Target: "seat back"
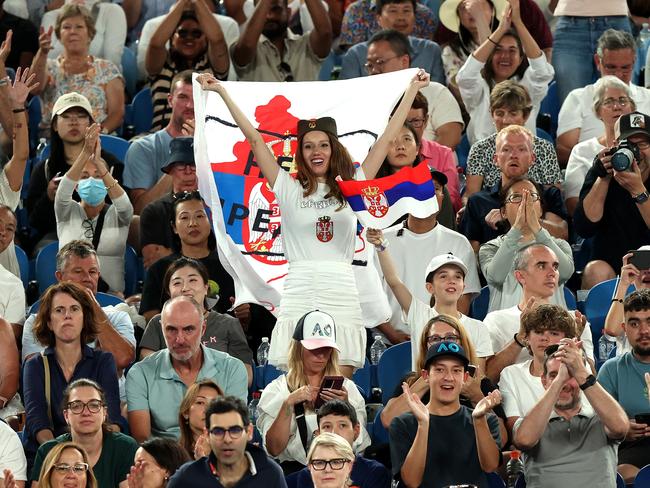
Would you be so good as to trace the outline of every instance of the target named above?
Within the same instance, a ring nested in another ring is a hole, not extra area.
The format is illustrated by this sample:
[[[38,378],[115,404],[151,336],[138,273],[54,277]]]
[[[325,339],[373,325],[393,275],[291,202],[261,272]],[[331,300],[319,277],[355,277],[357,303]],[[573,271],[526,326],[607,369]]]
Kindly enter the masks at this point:
[[[461,139],[460,143],[456,147],[456,154],[458,162],[458,166],[464,170],[466,169],[468,156],[470,151],[471,144],[469,142],[467,134],[464,134]]]
[[[110,306],[114,306],[125,302],[120,298],[114,295],[109,294],[101,292],[97,292],[95,296],[98,302],[101,307]]]
[[[359,389],[360,388],[364,393],[364,397],[367,401],[371,394],[372,387],[371,380],[371,364],[366,357],[363,368],[357,369],[354,373],[352,379]]]
[[[382,355],[377,366],[377,374],[379,386],[382,391],[382,403],[385,405],[392,395],[396,387],[405,375],[411,371],[411,341],[402,343],[389,347]]]
[[[487,314],[489,303],[490,294],[488,286],[484,286],[481,290],[479,296],[475,298],[472,302],[470,306],[469,316],[477,320],[483,320]]]
[[[571,290],[565,285],[563,288],[565,301],[567,306],[568,311],[569,310],[576,310],[577,308],[577,303],[576,298]]]
[[[121,61],[122,65],[122,71],[125,82],[125,88],[129,98],[133,97],[136,91],[137,79],[138,72],[136,54],[131,48],[125,46],[123,49]]]
[[[646,465],[638,472],[635,478],[633,487],[637,488],[645,488],[650,487],[650,465]],[[618,476],[617,479],[617,487],[621,485],[619,485]]]
[[[126,153],[129,147],[130,143],[124,139],[113,135],[101,134],[100,138],[102,149],[106,150],[112,154],[123,163],[125,158]]]
[[[56,270],[56,256],[58,252],[59,244],[57,240],[43,247],[36,257],[35,264],[35,278],[38,283],[39,290],[39,294],[42,295],[48,287],[56,282],[55,272]]]
[[[135,130],[135,134],[139,134],[147,132],[151,129],[153,116],[153,104],[151,90],[148,88],[144,88],[134,96],[132,103],[132,119]]]
[[[493,472],[486,473],[489,488],[506,488],[506,485],[502,478],[498,475],[500,474]]]
[[[125,288],[124,293],[126,297],[133,295],[136,291],[137,284],[142,275],[140,271],[141,262],[138,257],[136,251],[131,246],[127,245],[125,252]]]
[[[29,260],[24,250],[18,246],[15,246],[15,250],[18,263],[20,271],[21,279],[25,288],[29,285]]]
[[[547,93],[540,105],[539,114],[548,114],[551,119],[551,135],[554,136],[557,130],[559,113],[561,106],[558,94],[557,84],[555,80],[549,84]]]
[[[605,319],[611,304],[611,299],[614,293],[618,279],[614,278],[600,283],[593,287],[589,292],[586,298],[584,306],[585,314],[591,326],[594,347],[597,347],[598,340],[602,334],[602,330],[604,326]]]

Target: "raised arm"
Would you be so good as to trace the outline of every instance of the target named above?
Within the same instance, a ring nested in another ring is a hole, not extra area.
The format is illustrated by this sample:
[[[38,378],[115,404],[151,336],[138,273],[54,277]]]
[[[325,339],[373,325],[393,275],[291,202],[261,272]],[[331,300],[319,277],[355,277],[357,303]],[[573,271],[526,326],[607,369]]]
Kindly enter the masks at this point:
[[[262,33],[267,16],[271,10],[271,0],[259,0],[256,5],[252,15],[242,33],[232,49],[232,54],[233,62],[238,66],[247,66],[253,59],[255,55],[259,38]],[[277,5],[273,8],[283,8],[281,5]]]
[[[610,307],[606,317],[604,327],[607,334],[611,336],[618,337],[624,334],[623,325],[625,321],[624,315],[623,304],[628,288],[633,282],[635,277],[641,276],[639,270],[632,264],[627,261],[633,255],[630,252],[623,257],[623,265],[621,269],[620,278],[617,283]]]
[[[261,171],[271,187],[273,187],[280,168],[275,157],[263,140],[262,136],[232,99],[223,85],[211,74],[204,73],[199,75],[197,79],[204,90],[217,92],[221,97],[229,110],[236,124],[239,126],[250,145],[258,165]],[[259,1],[263,4],[263,0]]]
[[[532,36],[521,18],[520,5],[520,0],[508,0],[512,14],[511,19],[512,24],[516,31],[520,39],[526,57],[530,59],[536,59],[542,56],[543,53],[538,44]]]
[[[371,148],[363,163],[362,167],[366,178],[371,179],[375,177],[386,156],[390,144],[397,136],[405,121],[414,99],[420,89],[429,85],[430,75],[423,70],[419,70],[409,84],[397,108],[390,119],[383,133]]]
[[[37,88],[34,92],[35,95],[40,95],[47,86],[47,57],[49,52],[52,48],[51,44],[52,40],[53,27],[51,26],[47,31],[42,27],[40,28],[39,41],[39,49],[31,63],[31,70],[36,76],[35,80],[38,84]]]
[[[194,3],[196,16],[202,30],[206,36],[208,44],[208,55],[211,66],[220,79],[225,79],[228,74],[230,63],[228,48],[224,35],[219,23],[204,0],[199,0]]]
[[[75,160],[66,174],[73,181],[79,181],[83,170],[88,161],[94,158],[96,147],[99,143],[100,124],[94,123],[86,130],[84,145],[79,155]]]
[[[479,460],[482,470],[487,473],[495,471],[498,468],[500,459],[500,449],[491,433],[487,418],[487,414],[495,407],[501,403],[501,394],[498,390],[494,390],[479,401],[472,413],[476,441]]]
[[[483,42],[479,46],[472,54],[475,59],[481,63],[485,64],[492,53],[498,46],[501,39],[510,29],[512,24],[512,7],[506,7],[501,20],[496,30],[491,35],[487,36]]]
[[[9,84],[5,64],[6,60],[10,53],[11,49],[12,30],[9,30],[6,35],[5,39],[0,46],[0,126],[3,130],[8,138],[13,137],[13,129],[14,119],[11,111],[12,105],[10,101],[8,88]]]
[[[427,454],[429,427],[429,412],[427,408],[416,394],[412,393],[408,385],[405,382],[402,386],[410,409],[417,421],[417,431],[411,447],[406,456],[400,470],[401,479],[406,486],[411,487],[421,486],[427,461]]]
[[[171,39],[184,11],[190,9],[193,5],[187,0],[180,0],[175,3],[170,11],[164,18],[155,31],[150,40],[145,57],[145,69],[148,75],[152,76],[158,74],[162,69],[167,56],[167,50],[166,43]]]
[[[312,50],[318,57],[323,58],[329,55],[330,50],[332,43],[333,34],[331,22],[328,13],[323,4],[322,0],[305,0],[314,27],[309,36],[310,45]]]

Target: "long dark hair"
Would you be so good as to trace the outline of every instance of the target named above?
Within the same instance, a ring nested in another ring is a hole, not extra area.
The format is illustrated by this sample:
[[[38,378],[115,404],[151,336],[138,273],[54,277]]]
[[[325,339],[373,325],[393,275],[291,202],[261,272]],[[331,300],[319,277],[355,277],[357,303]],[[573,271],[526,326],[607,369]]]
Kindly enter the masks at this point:
[[[516,78],[521,79],[529,65],[520,39],[516,32],[512,28],[503,35],[501,39],[508,37],[514,38],[518,46],[521,62],[513,74],[510,79]],[[488,84],[491,90],[496,83],[494,71],[492,65],[492,61],[496,52],[495,48],[489,56],[481,72],[482,75]]]

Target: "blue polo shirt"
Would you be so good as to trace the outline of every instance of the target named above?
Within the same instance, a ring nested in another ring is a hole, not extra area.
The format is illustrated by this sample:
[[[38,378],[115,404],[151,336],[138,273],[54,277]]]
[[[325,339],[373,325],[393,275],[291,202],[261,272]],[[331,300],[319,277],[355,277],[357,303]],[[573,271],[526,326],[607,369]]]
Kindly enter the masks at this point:
[[[163,349],[147,357],[133,366],[128,372],[126,386],[128,412],[146,410],[151,413],[151,435],[179,438],[178,411],[187,388],[172,365],[169,350]],[[243,362],[223,352],[201,346],[203,353],[203,364],[195,380],[211,379],[221,387],[226,395],[234,395],[246,402],[248,393],[248,376]]]

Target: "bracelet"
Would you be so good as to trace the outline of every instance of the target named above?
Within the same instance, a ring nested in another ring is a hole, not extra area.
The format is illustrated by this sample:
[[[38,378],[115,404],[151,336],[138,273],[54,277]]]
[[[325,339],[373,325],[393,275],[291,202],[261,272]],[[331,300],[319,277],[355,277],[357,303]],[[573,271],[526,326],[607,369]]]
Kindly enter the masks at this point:
[[[102,179],[111,172],[108,170],[102,175],[100,175],[101,180]]]
[[[612,303],[617,302],[622,304],[625,301],[622,299],[613,298],[611,301]]]
[[[113,188],[118,185],[118,181],[117,180],[113,180],[115,181],[110,185],[106,187],[105,187],[107,191],[109,191]]]
[[[515,333],[513,338],[515,343],[521,347],[521,348],[525,348],[526,346],[526,345],[519,341],[518,337],[518,333]]]
[[[382,252],[386,250],[387,249],[389,245],[389,241],[388,240],[384,238],[380,243],[381,244],[376,245],[376,248],[378,252]]]
[[[27,110],[23,107],[24,108],[14,109],[12,111],[14,114],[21,113],[26,111]]]
[[[3,86],[8,85],[9,83],[6,77],[0,79],[0,87]]]
[[[499,42],[497,42],[493,40],[492,40],[490,36],[488,36],[487,39],[488,40],[494,44],[496,46],[500,45],[497,43]]]

